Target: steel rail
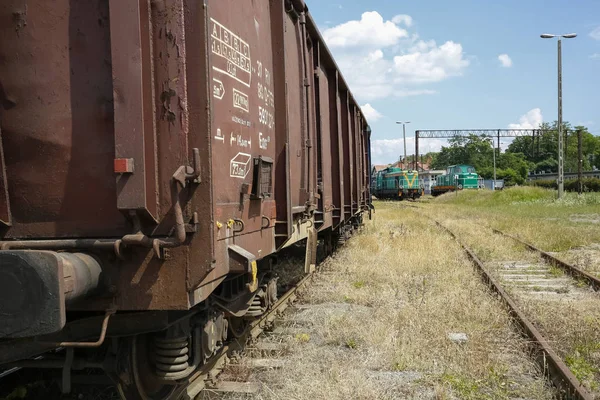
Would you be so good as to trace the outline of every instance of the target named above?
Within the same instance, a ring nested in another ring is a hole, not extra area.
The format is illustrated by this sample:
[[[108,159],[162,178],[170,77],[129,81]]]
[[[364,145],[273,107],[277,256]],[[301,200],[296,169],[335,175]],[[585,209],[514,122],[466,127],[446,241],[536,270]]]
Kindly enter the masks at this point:
[[[488,272],[483,263],[472,250],[459,240],[457,236],[448,228],[439,222],[429,217],[438,226],[450,235],[462,248],[479,271],[482,277],[491,289],[497,293],[508,308],[510,314],[522,328],[532,341],[538,350],[535,357],[543,371],[548,371],[548,377],[559,391],[562,398],[566,399],[589,400],[595,399],[582,385],[580,382],[558,355],[551,347],[548,342],[532,323],[518,307],[515,302],[501,286],[497,280]]]
[[[270,310],[269,310],[258,319],[249,324],[245,332],[238,338],[226,344],[214,358],[203,368],[191,376],[187,384],[177,396],[172,399],[194,399],[202,390],[211,388],[211,380],[214,384],[216,375],[221,372],[229,358],[236,352],[243,350],[245,343],[250,339],[255,339],[269,326],[274,322],[277,318],[297,297],[298,292],[307,285],[310,279],[314,277],[315,271],[307,275],[280,297]],[[330,256],[321,263],[321,266],[330,261]]]
[[[513,235],[506,233],[492,227],[494,233],[507,237],[516,241],[517,242],[522,244],[531,250],[540,254],[544,258],[552,264],[561,268],[574,277],[586,280],[591,287],[596,291],[600,291],[600,278],[580,269],[573,265],[561,260],[545,251],[544,251],[529,243]]]

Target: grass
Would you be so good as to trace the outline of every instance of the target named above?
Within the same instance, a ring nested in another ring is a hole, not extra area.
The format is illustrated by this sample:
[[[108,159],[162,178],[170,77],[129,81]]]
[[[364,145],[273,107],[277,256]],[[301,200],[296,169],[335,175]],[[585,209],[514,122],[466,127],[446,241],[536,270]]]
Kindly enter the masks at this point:
[[[474,191],[442,196],[423,207],[423,211],[440,219],[458,234],[461,240],[467,243],[483,261],[492,262],[505,261],[540,262],[535,254],[526,250],[515,242],[493,233],[488,227],[494,227],[517,235],[544,250],[557,252],[558,257],[594,273],[600,272],[600,230],[592,218],[585,219],[580,216],[595,216],[600,209],[600,194],[596,193],[582,195],[568,194],[561,202],[555,199],[554,192],[539,188],[512,188],[500,192]],[[511,282],[510,292],[525,311],[534,321],[586,387],[591,390],[600,391],[597,384],[600,380],[600,350],[591,351],[580,343],[600,343],[600,297],[585,290],[588,282],[573,280],[571,284],[551,291],[564,296],[559,302],[545,295],[531,296],[520,288],[524,286]],[[545,276],[549,278],[560,278],[565,275],[563,270],[551,265]],[[550,290],[543,286],[531,286],[528,291],[541,292]],[[573,291],[578,292],[577,296],[570,296]]]
[[[490,191],[463,191],[457,194],[451,193],[435,198],[431,203],[436,208],[438,215],[456,215],[457,211],[462,216],[467,209],[470,217],[479,219],[491,226],[509,233],[517,234],[524,239],[537,245],[548,251],[561,251],[600,242],[600,230],[594,216],[600,217],[600,193],[587,193],[580,196],[573,193],[566,193],[563,199],[557,201],[555,191],[533,187],[517,187],[494,192]]]
[[[306,333],[310,340],[289,339],[290,353],[286,359],[286,366],[277,372],[258,372],[255,378],[266,386],[260,397],[266,399],[391,399],[398,398],[427,399],[480,398],[507,399],[511,398],[550,399],[553,394],[538,367],[528,356],[527,344],[513,328],[509,317],[500,302],[484,285],[456,242],[420,216],[396,203],[377,204],[373,221],[368,221],[362,233],[347,243],[327,265],[325,271],[307,291],[302,299],[302,307],[289,317],[291,321],[298,320],[311,327]],[[462,344],[451,342],[448,333],[467,333],[468,341]]]
[[[563,276],[565,275],[565,271],[561,268],[554,265],[552,265],[549,270],[548,275],[554,278],[558,278]]]

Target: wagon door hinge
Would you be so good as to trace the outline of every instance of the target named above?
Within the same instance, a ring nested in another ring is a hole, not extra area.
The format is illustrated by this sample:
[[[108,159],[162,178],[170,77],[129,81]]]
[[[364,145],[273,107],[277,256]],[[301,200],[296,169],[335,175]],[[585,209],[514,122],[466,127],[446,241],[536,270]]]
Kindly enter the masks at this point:
[[[308,147],[308,149],[312,148],[312,143],[310,139],[305,141],[307,142],[305,144],[307,149]]]

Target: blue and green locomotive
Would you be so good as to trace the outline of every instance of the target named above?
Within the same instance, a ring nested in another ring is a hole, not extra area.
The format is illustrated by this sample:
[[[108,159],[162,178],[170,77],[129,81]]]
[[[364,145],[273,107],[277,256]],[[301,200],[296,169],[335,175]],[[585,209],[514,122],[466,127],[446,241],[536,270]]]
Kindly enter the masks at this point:
[[[417,171],[407,170],[396,167],[389,167],[378,172],[375,178],[373,193],[378,199],[416,199],[422,196],[424,190],[421,184]]]
[[[435,183],[431,189],[431,194],[434,196],[453,191],[467,189],[478,189],[483,188],[482,178],[478,175],[474,167],[470,165],[462,164],[460,165],[456,165],[448,166],[445,174],[437,177]]]

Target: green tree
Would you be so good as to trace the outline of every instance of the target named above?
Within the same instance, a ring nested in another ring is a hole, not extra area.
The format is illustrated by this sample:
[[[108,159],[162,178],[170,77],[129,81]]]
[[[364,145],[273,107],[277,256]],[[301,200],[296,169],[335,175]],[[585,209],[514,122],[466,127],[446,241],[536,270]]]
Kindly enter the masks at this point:
[[[512,153],[520,153],[526,156],[527,160],[534,164],[531,172],[557,172],[558,168],[557,156],[558,144],[558,125],[556,121],[551,124],[547,123],[543,123],[540,127],[541,134],[534,137],[520,137],[515,139],[508,148],[507,152]],[[584,156],[583,169],[586,170],[592,169],[593,166],[600,167],[600,138],[591,134],[586,127],[580,126],[572,127],[569,122],[565,122],[562,127],[564,135],[565,153],[565,171],[569,172],[573,172],[577,171],[578,161],[578,147],[577,130],[582,129],[582,151]]]
[[[441,151],[433,157],[432,164],[432,168],[437,169],[445,169],[448,165],[463,164],[473,165],[476,169],[492,165],[493,152],[492,146],[489,140],[482,136],[470,135],[467,137],[456,137],[449,140],[450,147],[442,147]]]
[[[500,152],[496,149],[496,175],[498,179],[505,179],[505,185],[524,184],[530,172],[556,172],[558,168],[557,156],[558,142],[557,122],[551,123],[543,123],[540,127],[540,134],[533,137],[520,137],[515,139],[504,153]],[[439,153],[428,154],[431,158],[431,168],[436,169],[445,169],[448,165],[463,164],[473,165],[482,177],[489,179],[493,177],[493,147],[488,137],[473,135],[456,137],[449,140],[449,146],[444,146]],[[582,129],[583,169],[589,170],[595,167],[600,169],[600,138],[591,134],[585,126],[572,126],[566,121],[562,126],[565,133],[565,172],[577,172],[577,130]]]

